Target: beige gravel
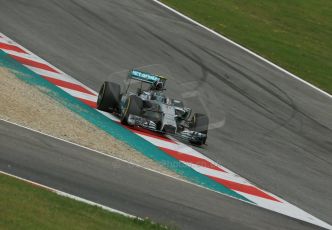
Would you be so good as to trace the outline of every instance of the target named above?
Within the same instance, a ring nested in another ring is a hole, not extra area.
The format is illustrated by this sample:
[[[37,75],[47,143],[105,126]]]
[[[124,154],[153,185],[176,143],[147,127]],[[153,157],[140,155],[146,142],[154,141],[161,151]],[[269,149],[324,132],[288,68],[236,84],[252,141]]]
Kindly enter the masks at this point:
[[[157,171],[169,175],[179,178],[182,178],[175,173],[167,169],[145,156],[134,150],[124,143],[114,138],[82,118],[48,96],[42,91],[46,89],[40,89],[27,84],[20,80],[9,70],[0,66],[0,118],[20,124],[42,132],[48,134],[91,148],[128,161]]]

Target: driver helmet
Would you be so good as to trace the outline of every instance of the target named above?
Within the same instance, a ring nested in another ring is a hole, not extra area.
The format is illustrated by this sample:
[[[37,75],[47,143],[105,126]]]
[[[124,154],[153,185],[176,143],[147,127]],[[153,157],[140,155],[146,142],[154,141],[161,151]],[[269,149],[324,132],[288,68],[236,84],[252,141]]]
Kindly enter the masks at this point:
[[[163,90],[164,86],[163,87],[163,82],[159,81],[157,81],[153,83],[153,90],[159,91]]]

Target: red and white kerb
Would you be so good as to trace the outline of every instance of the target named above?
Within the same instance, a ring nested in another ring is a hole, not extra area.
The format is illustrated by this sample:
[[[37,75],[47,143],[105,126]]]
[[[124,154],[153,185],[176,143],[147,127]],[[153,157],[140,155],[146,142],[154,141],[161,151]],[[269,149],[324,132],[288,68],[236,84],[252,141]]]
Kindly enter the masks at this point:
[[[217,163],[190,147],[169,136],[162,136],[155,133],[140,129],[129,129],[151,143],[157,146],[166,153],[200,173],[206,176],[230,189],[235,191],[254,203],[258,206],[301,220],[330,229],[332,229],[330,225],[276,196],[259,188],[243,178],[228,169]],[[34,54],[18,44],[0,32],[0,49],[22,64],[26,67],[63,90],[74,97],[93,108],[96,108],[97,92],[91,89]],[[112,120],[119,122],[119,119],[110,114],[99,111]]]

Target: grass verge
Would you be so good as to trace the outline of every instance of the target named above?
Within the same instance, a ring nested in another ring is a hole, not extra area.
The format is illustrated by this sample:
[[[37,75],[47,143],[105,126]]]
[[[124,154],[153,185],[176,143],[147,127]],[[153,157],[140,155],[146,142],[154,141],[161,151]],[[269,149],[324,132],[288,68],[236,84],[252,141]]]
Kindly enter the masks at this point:
[[[161,1],[205,25],[266,58],[324,90],[331,94],[332,88],[332,1],[328,0],[281,0],[277,1],[271,0],[246,0],[242,1],[214,0],[163,0]]]
[[[156,230],[167,229],[164,226],[152,223],[148,220],[141,220],[129,218],[118,214],[112,213],[95,206],[90,205],[64,197],[58,195],[54,193],[0,173],[0,229],[27,229],[25,230],[34,229],[55,229],[77,229],[81,230],[88,229],[119,229],[130,230],[134,229],[151,230]]]

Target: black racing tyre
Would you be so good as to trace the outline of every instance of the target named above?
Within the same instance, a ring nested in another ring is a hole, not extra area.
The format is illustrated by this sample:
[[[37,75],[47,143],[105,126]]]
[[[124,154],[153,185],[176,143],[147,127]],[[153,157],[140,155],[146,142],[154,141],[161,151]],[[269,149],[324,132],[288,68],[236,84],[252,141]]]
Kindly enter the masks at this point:
[[[120,94],[121,88],[120,90],[120,85],[112,82],[109,82],[105,81],[101,87],[98,95],[97,104],[97,109],[108,112],[112,112],[118,109],[119,108],[120,100]]]
[[[205,114],[195,113],[192,118],[191,125],[191,130],[201,133],[206,134],[206,136],[208,132],[209,120],[209,119]],[[205,144],[206,142],[207,137],[203,140],[202,144]]]
[[[143,103],[142,99],[136,96],[136,95],[132,95],[128,97],[125,103],[124,109],[121,118],[121,123],[124,124],[128,125],[128,118],[130,114],[133,115],[140,116],[142,115]]]

